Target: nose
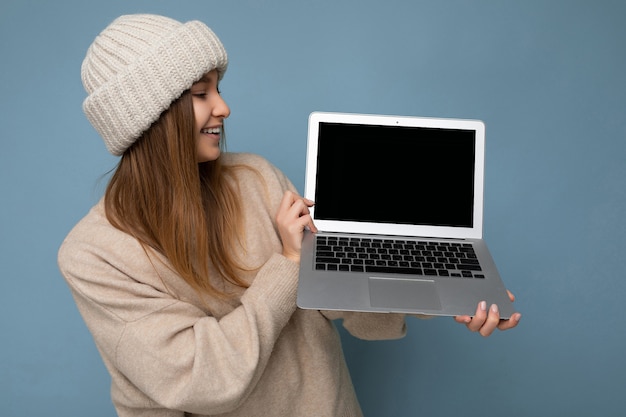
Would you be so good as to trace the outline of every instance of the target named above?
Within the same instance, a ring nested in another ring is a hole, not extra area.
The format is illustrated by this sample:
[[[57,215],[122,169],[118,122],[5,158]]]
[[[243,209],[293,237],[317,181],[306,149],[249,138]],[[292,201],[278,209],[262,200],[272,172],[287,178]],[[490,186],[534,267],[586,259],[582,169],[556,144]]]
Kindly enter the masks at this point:
[[[223,98],[222,98],[220,94],[216,95],[216,100],[215,104],[213,108],[213,116],[218,117],[224,118],[224,119],[229,117],[230,113],[230,109]]]

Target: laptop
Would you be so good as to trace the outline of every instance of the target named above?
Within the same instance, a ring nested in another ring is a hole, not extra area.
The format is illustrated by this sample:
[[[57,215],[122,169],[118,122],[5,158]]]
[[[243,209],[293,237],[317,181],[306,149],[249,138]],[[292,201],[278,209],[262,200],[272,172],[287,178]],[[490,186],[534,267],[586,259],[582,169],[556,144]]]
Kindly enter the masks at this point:
[[[506,319],[515,311],[483,236],[483,212],[485,141],[485,127],[483,121],[473,120],[319,112],[309,115],[304,196],[316,202],[310,210],[318,232],[305,231],[302,246],[297,305],[304,309],[437,315],[441,316],[474,315],[479,301],[498,304],[501,318]]]

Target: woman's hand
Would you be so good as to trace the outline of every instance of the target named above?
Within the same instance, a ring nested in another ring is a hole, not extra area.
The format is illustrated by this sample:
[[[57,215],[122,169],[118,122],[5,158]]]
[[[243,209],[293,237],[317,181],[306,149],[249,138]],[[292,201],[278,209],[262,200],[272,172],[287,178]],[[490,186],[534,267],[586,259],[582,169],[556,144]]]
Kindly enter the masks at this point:
[[[490,336],[496,328],[500,330],[507,330],[516,327],[521,318],[521,313],[514,313],[509,319],[505,320],[500,319],[497,305],[492,304],[487,311],[487,307],[486,302],[481,301],[478,306],[475,314],[473,318],[469,316],[455,316],[454,318],[456,322],[463,324],[472,332],[478,332],[485,337]],[[511,301],[515,300],[514,294],[507,290],[507,292]]]
[[[296,262],[300,262],[300,255],[301,245],[305,228],[307,227],[313,232],[318,232],[314,224],[310,215],[309,208],[313,206],[315,202],[301,197],[291,191],[287,191],[284,195],[277,213],[276,218],[278,229],[283,245],[283,255],[288,258]]]

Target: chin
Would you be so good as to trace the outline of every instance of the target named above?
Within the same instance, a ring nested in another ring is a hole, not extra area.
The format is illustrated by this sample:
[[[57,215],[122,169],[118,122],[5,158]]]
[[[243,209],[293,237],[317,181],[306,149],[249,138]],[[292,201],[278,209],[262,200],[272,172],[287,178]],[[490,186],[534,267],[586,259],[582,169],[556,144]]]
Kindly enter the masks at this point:
[[[198,155],[198,159],[199,163],[207,162],[216,160],[220,157],[221,153],[221,151],[215,151],[217,152],[205,153],[207,154]]]

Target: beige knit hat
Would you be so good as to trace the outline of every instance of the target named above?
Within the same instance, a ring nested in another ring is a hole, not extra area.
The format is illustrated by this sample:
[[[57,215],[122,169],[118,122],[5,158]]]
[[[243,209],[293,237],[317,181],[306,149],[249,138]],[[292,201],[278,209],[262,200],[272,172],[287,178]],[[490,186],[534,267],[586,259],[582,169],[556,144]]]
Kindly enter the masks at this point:
[[[217,36],[205,25],[197,20],[184,23],[159,15],[138,14],[121,16],[115,20],[99,34],[89,48],[81,68],[82,83],[88,94],[82,105],[88,119],[103,138],[108,150],[114,155],[119,156],[146,130],[151,126],[170,105],[176,99],[207,72],[217,68],[220,80],[226,70],[228,62],[226,51]]]

